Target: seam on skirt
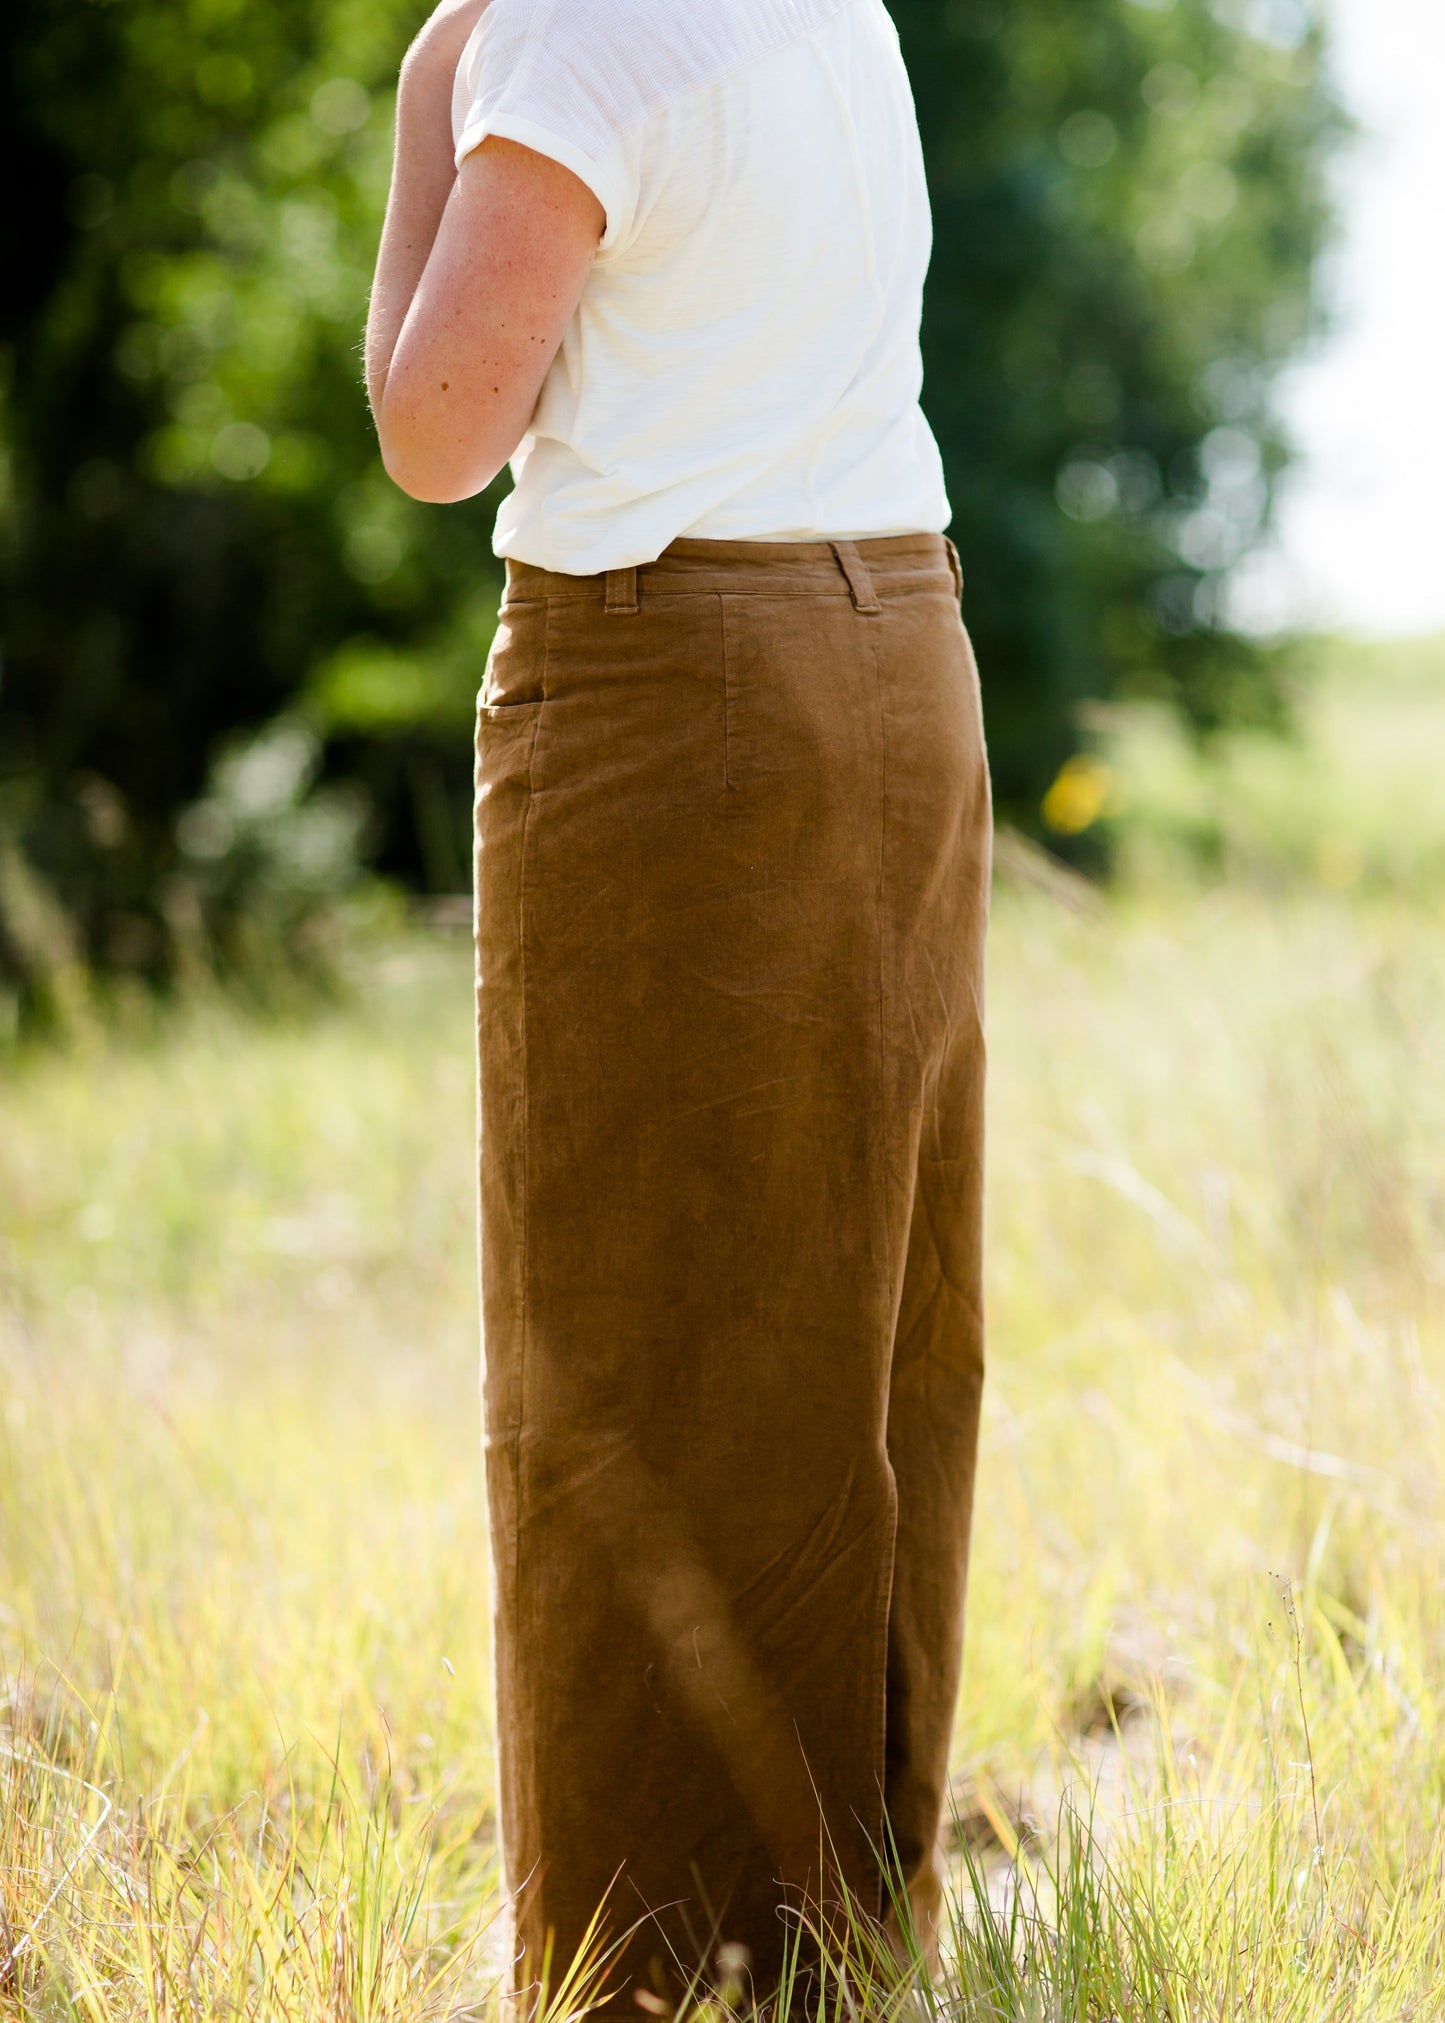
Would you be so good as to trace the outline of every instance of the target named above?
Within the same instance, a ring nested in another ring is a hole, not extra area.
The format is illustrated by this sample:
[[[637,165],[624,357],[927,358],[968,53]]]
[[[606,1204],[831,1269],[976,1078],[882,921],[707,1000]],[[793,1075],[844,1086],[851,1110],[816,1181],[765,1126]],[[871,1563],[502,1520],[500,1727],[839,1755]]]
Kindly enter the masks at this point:
[[[715,582],[693,587],[670,584],[664,578],[652,582],[640,571],[640,588],[648,593],[650,603],[680,598],[736,595],[775,601],[799,598],[835,598],[852,603],[851,594],[846,585],[837,591],[824,582],[791,584],[780,588],[755,587],[744,582],[731,583],[721,591]],[[585,603],[603,609],[600,592],[580,590],[574,591],[553,591],[533,598],[512,597],[500,608],[503,612],[550,603]],[[896,596],[901,589],[935,590],[942,586],[937,582],[925,581],[914,586],[891,586],[891,594]],[[950,582],[945,573],[943,584]]]
[[[710,568],[686,572],[662,571],[652,576],[644,565],[639,571],[640,588],[650,588],[654,597],[706,596],[729,594],[748,596],[833,596],[851,601],[852,594],[845,579],[820,571],[779,583],[777,571],[755,584],[749,580],[749,572]],[[551,586],[530,597],[510,591],[498,610],[549,601],[587,601],[604,608],[603,580],[596,577],[565,578],[558,575],[548,579]],[[935,587],[950,580],[946,570],[918,577],[919,587]],[[725,589],[718,591],[718,579],[726,578]],[[700,577],[702,581],[689,581],[689,576]]]
[[[882,674],[876,633],[869,640],[875,678],[879,731],[879,782],[880,804],[879,853],[876,901],[878,928],[878,1014],[879,1096],[883,1160],[883,1223],[890,1310],[896,1294],[894,1263],[887,1213],[887,1167],[886,998],[884,942],[888,775],[888,745]]]
[[[527,846],[534,803],[534,757],[541,712],[537,712],[527,746],[527,802],[523,817],[518,852],[517,934],[519,969],[522,1113],[521,1118],[521,1219],[519,1272],[520,1284],[520,1315],[515,1425],[513,1431],[513,1520],[514,1524],[513,1611],[513,1637],[518,1635],[521,1610],[522,1470],[522,1438],[525,1421],[525,1384],[530,1312],[529,1289],[529,1247],[530,1225],[529,1175],[530,1112],[528,1062],[526,899]],[[545,682],[546,648],[544,637],[544,690]]]
[[[727,618],[726,597],[719,591],[716,595],[718,609],[723,699],[724,789],[731,792],[732,786],[730,775],[730,690],[728,660]]]
[[[877,632],[870,629],[867,640],[873,663],[879,729],[879,851],[876,911],[878,930],[878,1028],[880,1159],[881,1179],[880,1200],[890,1318],[895,1310],[894,1264],[889,1217],[889,1164],[887,1063],[885,1009],[885,897],[888,776],[886,712]],[[887,1793],[888,1649],[898,1521],[897,1489],[887,1445],[888,1403],[885,1395],[883,1416],[885,1460],[890,1496],[886,1563],[880,1579],[880,1593],[874,1643],[878,1682],[875,1706],[877,1772],[883,1861],[887,1862]],[[881,1918],[886,1895],[885,1876],[881,1862],[876,1913]],[[891,1324],[888,1369],[891,1390]]]

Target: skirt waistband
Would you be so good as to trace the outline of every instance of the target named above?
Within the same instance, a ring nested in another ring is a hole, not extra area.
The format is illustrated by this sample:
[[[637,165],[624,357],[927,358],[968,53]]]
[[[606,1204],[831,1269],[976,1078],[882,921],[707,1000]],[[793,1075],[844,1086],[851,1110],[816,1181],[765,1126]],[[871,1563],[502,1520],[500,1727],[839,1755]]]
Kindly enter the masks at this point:
[[[655,560],[630,567],[583,575],[546,570],[509,556],[506,560],[506,603],[510,605],[565,599],[586,601],[620,613],[635,611],[649,592],[668,596],[729,593],[762,596],[849,594],[859,610],[878,610],[880,596],[951,579],[956,593],[962,590],[957,550],[945,535],[929,532],[859,539],[796,542],[678,537]]]

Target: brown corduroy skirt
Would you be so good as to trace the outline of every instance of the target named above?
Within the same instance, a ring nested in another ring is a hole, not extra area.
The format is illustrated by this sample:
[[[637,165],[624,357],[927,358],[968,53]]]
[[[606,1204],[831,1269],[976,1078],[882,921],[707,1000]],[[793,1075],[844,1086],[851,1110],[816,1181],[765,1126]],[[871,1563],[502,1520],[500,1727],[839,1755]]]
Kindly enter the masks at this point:
[[[842,1891],[871,1915],[884,1909],[880,1864],[894,1860],[924,1921],[937,1891],[937,1847],[957,1686],[982,1371],[983,964],[991,847],[990,800],[976,669],[960,614],[957,556],[941,535],[831,543],[678,542],[640,570],[572,578],[513,563],[478,711],[476,843],[484,1417],[492,1554],[501,1843],[516,1919],[516,1990],[559,1978],[597,1910],[621,1947],[608,1981],[669,1991],[726,1943],[746,1948],[758,1992],[773,1984],[799,1916],[827,1921]]]

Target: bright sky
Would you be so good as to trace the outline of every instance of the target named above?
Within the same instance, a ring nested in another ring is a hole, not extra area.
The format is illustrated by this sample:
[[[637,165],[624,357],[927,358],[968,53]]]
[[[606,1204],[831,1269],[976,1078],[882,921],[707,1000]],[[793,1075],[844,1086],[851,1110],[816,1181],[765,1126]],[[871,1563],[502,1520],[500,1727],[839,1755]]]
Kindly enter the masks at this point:
[[[1328,280],[1337,323],[1334,332],[1283,384],[1281,407],[1303,457],[1282,498],[1279,553],[1258,559],[1239,586],[1239,616],[1265,625],[1304,622],[1381,636],[1445,630],[1445,0],[1332,0],[1336,73],[1345,99],[1363,130],[1339,172],[1345,231]]]

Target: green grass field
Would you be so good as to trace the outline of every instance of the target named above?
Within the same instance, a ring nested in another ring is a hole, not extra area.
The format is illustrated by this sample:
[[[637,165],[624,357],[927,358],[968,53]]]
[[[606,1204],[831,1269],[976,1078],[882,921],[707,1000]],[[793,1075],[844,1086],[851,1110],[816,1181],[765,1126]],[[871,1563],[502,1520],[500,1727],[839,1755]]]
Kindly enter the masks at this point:
[[[1423,780],[1445,743],[1435,691],[1403,682],[1346,712],[1330,689],[1296,758],[1232,752],[1190,773],[1193,810],[1235,825],[1223,876],[1177,872],[1148,724],[1115,734],[1134,873],[1108,901],[1001,879],[990,956],[990,1371],[956,1772],[959,1915],[943,1980],[834,1983],[828,2013],[1004,2019],[1430,2019],[1445,2009],[1445,897],[1424,871],[1443,798],[1380,783],[1392,764]],[[202,1001],[152,1027],[81,1026],[63,1049],[0,1060],[0,2015],[93,2019],[399,2019],[493,2015],[497,1949],[474,1277],[470,969],[465,938],[419,935],[359,955],[349,998],[289,1023]],[[1365,731],[1393,709],[1408,737]]]

